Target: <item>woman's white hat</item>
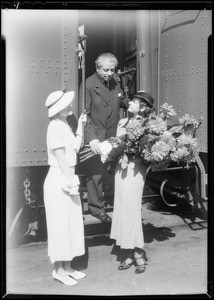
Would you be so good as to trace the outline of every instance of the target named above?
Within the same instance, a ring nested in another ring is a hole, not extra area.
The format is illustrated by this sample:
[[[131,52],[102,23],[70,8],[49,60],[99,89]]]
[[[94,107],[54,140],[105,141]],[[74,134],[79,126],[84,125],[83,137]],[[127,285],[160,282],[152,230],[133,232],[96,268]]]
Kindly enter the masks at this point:
[[[73,91],[67,92],[60,91],[56,91],[54,92],[53,92],[48,96],[46,100],[45,105],[48,109],[48,116],[51,117],[55,116],[57,114],[71,104],[75,94]]]

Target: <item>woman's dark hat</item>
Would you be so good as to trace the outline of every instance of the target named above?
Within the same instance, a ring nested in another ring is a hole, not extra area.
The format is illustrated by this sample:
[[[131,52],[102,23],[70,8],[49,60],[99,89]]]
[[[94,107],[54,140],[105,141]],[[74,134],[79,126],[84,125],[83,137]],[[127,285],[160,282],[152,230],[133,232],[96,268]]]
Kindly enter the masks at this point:
[[[147,103],[148,103],[152,108],[154,104],[154,100],[153,97],[144,91],[139,91],[132,97],[134,98],[138,98],[145,101]]]

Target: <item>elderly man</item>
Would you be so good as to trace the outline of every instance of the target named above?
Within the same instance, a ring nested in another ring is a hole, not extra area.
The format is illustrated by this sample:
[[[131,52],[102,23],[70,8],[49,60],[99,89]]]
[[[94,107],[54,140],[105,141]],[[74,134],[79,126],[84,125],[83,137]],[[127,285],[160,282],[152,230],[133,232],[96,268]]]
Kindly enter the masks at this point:
[[[96,59],[95,64],[96,71],[93,75],[86,79],[86,89],[85,106],[88,119],[87,123],[85,126],[85,144],[89,144],[91,149],[94,154],[99,154],[99,143],[107,139],[116,135],[116,130],[119,119],[119,111],[120,107],[126,107],[125,100],[123,103],[123,92],[121,89],[119,84],[115,78],[115,69],[118,64],[116,57],[110,53],[103,53]],[[105,166],[100,159],[100,155],[96,155],[86,161],[86,178],[88,197],[88,206],[91,214],[103,222],[111,222],[111,218],[105,211],[103,199],[103,189],[102,178],[105,171]],[[80,98],[81,96],[81,89],[80,90]]]

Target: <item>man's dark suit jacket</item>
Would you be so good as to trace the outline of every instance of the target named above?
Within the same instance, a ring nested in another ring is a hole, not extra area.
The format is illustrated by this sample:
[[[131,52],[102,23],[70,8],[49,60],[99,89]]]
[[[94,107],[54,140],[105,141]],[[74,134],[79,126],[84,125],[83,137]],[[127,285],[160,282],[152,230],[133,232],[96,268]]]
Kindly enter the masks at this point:
[[[116,131],[119,118],[119,110],[121,103],[122,91],[118,82],[113,78],[109,82],[109,89],[105,86],[96,73],[93,74],[93,75],[86,79],[86,83],[85,85],[86,89],[85,104],[86,112],[88,116],[88,120],[85,126],[85,130],[84,134],[85,140],[85,144],[89,143],[92,139],[97,139],[101,142],[111,137],[116,135]]]

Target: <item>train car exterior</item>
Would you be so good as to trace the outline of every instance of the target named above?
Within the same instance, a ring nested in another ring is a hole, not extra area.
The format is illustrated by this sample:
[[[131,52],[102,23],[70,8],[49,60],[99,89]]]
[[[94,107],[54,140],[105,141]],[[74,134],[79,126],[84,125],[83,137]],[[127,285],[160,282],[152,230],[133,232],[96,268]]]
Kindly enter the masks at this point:
[[[6,56],[6,123],[7,211],[7,232],[8,238],[15,236],[23,237],[29,229],[29,224],[35,224],[43,213],[43,218],[39,225],[45,232],[45,223],[43,203],[43,182],[48,169],[46,147],[46,131],[48,123],[47,111],[44,104],[49,92],[66,89],[75,91],[75,118],[70,120],[71,126],[76,127],[76,119],[80,113],[80,105],[78,101],[78,91],[81,80],[79,65],[81,60],[76,51],[78,47],[78,27],[84,24],[87,37],[86,68],[86,76],[94,72],[94,60],[100,52],[114,52],[118,58],[120,70],[128,72],[120,78],[122,86],[130,97],[138,90],[145,90],[152,94],[156,101],[156,110],[165,102],[175,107],[179,117],[186,113],[192,114],[197,120],[203,116],[203,121],[197,133],[201,158],[200,163],[201,176],[205,177],[200,181],[204,196],[206,182],[208,145],[207,144],[208,130],[207,126],[208,112],[209,53],[211,45],[209,41],[212,35],[211,22],[211,10],[151,10],[123,11],[101,12],[98,21],[100,26],[95,30],[91,21],[97,12],[87,12],[79,10],[8,10],[3,11],[2,33],[5,42]],[[111,19],[110,29],[105,29],[107,17]],[[101,39],[99,30],[104,28]],[[25,210],[25,219],[20,217]]]
[[[43,184],[47,171],[46,132],[49,120],[44,103],[51,91],[67,89],[76,91],[74,114],[78,115],[78,58],[75,52],[78,42],[78,12],[74,11],[18,10],[3,11],[3,24],[2,33],[5,41],[6,95],[6,154],[7,178],[6,182],[7,204],[7,230],[8,238],[23,236],[28,229],[28,224],[34,224],[40,214],[44,223],[43,192]]]

